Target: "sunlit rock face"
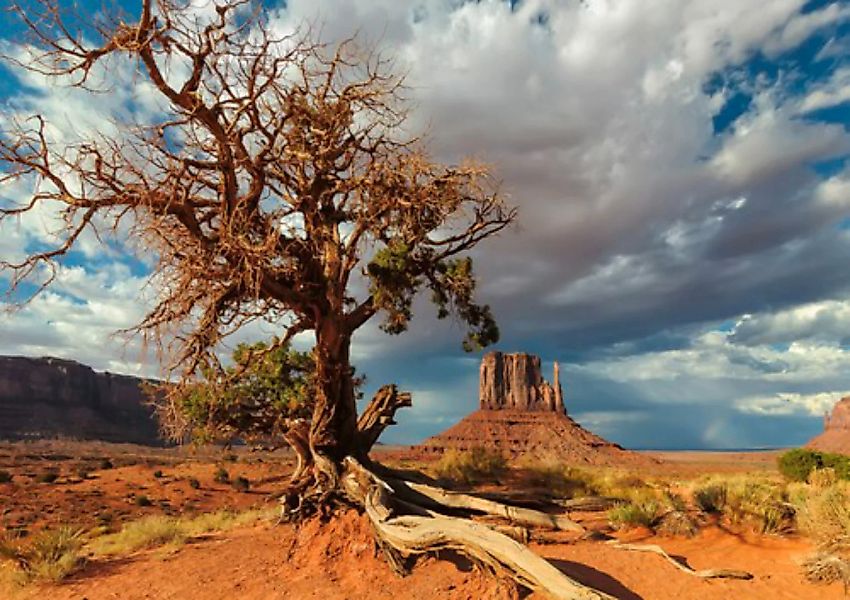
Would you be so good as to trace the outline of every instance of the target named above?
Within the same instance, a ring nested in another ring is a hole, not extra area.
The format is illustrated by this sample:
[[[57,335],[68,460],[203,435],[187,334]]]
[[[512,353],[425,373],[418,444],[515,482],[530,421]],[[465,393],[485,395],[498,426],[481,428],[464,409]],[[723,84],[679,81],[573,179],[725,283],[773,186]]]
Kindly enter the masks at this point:
[[[32,439],[58,437],[158,445],[162,444],[152,409],[140,387],[144,380],[138,378],[105,372],[101,373],[74,361],[52,358],[0,357],[0,439]]]
[[[807,447],[823,451],[850,454],[850,397],[844,397],[837,402],[830,414],[826,415],[824,419],[824,432],[808,442]]]
[[[548,383],[542,376],[540,357],[524,353],[504,354],[500,352],[493,352],[484,356],[480,368],[479,407],[483,410],[512,410],[553,412],[566,414],[559,379],[559,366],[555,363],[553,384]]]

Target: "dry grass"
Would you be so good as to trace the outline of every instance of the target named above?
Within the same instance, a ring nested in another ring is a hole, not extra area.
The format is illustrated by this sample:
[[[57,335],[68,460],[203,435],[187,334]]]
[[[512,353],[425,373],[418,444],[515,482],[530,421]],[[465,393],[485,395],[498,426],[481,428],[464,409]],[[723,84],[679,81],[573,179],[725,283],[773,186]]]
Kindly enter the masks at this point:
[[[164,546],[177,547],[181,546],[188,540],[208,533],[227,531],[237,527],[251,525],[275,516],[274,509],[255,509],[243,512],[221,511],[204,514],[191,518],[184,518],[161,516],[151,516],[125,524],[120,531],[94,539],[87,547],[96,555],[110,556],[130,554],[141,550]]]
[[[29,538],[19,539],[6,538],[0,541],[0,558],[14,564],[13,583],[24,584],[34,582],[56,582],[60,581],[81,567],[84,561],[80,553],[83,543],[83,530],[74,527],[67,526],[52,530],[46,530],[38,533]]]
[[[463,484],[469,484],[498,481],[507,471],[507,460],[503,454],[485,448],[477,447],[467,451],[459,451],[452,449],[447,450],[433,466],[433,472],[437,478]]]
[[[554,462],[547,462],[541,463],[529,461],[518,465],[524,480],[530,485],[539,488],[551,497],[564,498],[570,498],[599,495],[600,492],[597,485],[595,476],[589,472],[577,468]]]
[[[790,501],[789,488],[785,483],[765,475],[735,475],[723,477],[715,476],[696,483],[692,488],[694,502],[703,512],[719,514],[732,526],[742,528],[749,528],[764,534],[776,534],[787,533],[795,528],[795,509]]]

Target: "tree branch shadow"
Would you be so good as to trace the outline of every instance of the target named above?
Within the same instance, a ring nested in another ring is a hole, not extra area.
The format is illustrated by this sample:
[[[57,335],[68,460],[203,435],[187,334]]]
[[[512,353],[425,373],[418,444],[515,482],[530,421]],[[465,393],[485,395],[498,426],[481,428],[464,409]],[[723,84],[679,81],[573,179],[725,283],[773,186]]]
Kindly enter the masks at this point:
[[[644,600],[643,596],[638,594],[610,575],[587,565],[563,559],[547,559],[557,568],[580,583],[593,588],[607,593],[621,600]]]

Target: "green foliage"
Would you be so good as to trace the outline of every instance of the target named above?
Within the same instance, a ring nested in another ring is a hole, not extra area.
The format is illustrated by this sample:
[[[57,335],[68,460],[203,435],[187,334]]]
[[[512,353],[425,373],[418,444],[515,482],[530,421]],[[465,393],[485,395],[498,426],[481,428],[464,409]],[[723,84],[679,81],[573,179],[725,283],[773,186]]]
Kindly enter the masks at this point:
[[[163,477],[163,473],[161,470],[157,470],[153,472],[153,477],[158,479]]]
[[[631,501],[617,506],[609,510],[608,515],[609,522],[616,528],[631,527],[643,527],[652,528],[659,520],[661,516],[663,507],[662,503],[658,498],[651,494],[645,494],[641,495],[636,495]]]
[[[205,442],[217,439],[239,437],[250,438],[280,434],[287,419],[310,416],[312,409],[312,400],[315,396],[314,362],[311,354],[294,350],[273,340],[272,343],[240,344],[233,353],[233,364],[217,377],[212,370],[203,371],[204,378],[180,390],[175,403],[181,415],[189,424],[194,441]]]
[[[507,461],[504,455],[499,452],[480,447],[475,447],[467,451],[459,451],[452,449],[447,450],[435,465],[434,470],[436,476],[459,483],[470,484],[496,480],[507,471]]]
[[[832,469],[838,479],[850,480],[850,456],[805,449],[793,449],[781,455],[778,460],[778,468],[785,477],[793,481],[807,481],[812,472],[819,469]]]
[[[145,495],[137,495],[134,500],[135,505],[141,507],[147,507],[152,506],[152,501]]]
[[[46,582],[59,582],[81,566],[83,560],[79,553],[82,546],[82,530],[74,527],[64,526],[54,530],[44,530],[25,540],[0,539],[0,558],[14,562],[20,577],[21,584],[35,581]]]
[[[432,249],[419,248],[415,253],[409,244],[395,240],[377,252],[365,269],[370,279],[370,291],[375,306],[384,311],[386,317],[380,328],[389,334],[398,334],[405,331],[412,316],[411,308],[413,299],[418,290],[425,286],[431,290],[431,300],[437,307],[437,318],[442,319],[454,314],[469,327],[462,347],[467,351],[475,351],[498,341],[499,331],[489,306],[475,304],[474,297],[476,284],[471,257],[439,260]]]
[[[99,465],[99,469],[104,470],[112,469],[114,465],[113,464],[111,460],[107,458],[105,458],[100,461]]]
[[[219,467],[214,475],[214,481],[218,483],[229,483],[230,479],[228,471],[221,467]]]
[[[0,483],[7,483],[12,481],[13,477],[11,473],[9,471],[5,470],[0,470]]]
[[[231,482],[234,489],[241,492],[245,492],[249,491],[250,487],[250,480],[243,476],[239,476]]]
[[[199,480],[193,477],[188,480],[190,488],[195,489],[200,489],[201,485]]]

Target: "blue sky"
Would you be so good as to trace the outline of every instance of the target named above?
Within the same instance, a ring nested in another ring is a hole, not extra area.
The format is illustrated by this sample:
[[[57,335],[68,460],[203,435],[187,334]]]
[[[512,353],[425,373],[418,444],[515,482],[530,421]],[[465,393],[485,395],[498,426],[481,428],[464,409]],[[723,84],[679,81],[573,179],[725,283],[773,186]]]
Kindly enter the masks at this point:
[[[449,162],[470,154],[493,164],[520,212],[520,226],[476,251],[481,298],[493,306],[503,331],[500,350],[537,352],[549,370],[554,359],[562,363],[567,410],[586,426],[613,440],[634,447],[736,448],[801,444],[820,430],[822,413],[850,389],[850,91],[850,3],[790,0],[547,1],[495,2],[363,0],[355,2],[295,0],[274,8],[273,22],[285,29],[305,19],[320,23],[327,39],[343,38],[355,29],[393,55],[408,75],[418,124],[429,129],[435,155]],[[144,263],[115,252],[104,254],[94,239],[85,239],[51,292],[0,322],[0,353],[63,356],[115,371],[156,374],[155,357],[140,357],[138,341],[114,339],[109,333],[136,321],[145,311]],[[354,358],[372,388],[391,380],[414,392],[414,404],[385,440],[410,443],[441,429],[475,408],[479,354],[467,355],[460,350],[461,329],[433,319],[434,310],[421,301],[410,334],[389,338],[370,325],[355,338]],[[110,127],[110,117],[157,108],[126,64],[114,79],[111,93],[92,98],[23,74],[0,84],[4,112],[39,111],[67,137]],[[50,214],[0,230],[0,255],[12,256],[45,240]],[[7,21],[0,32],[5,47],[19,43],[19,31]],[[240,334],[246,341],[274,334],[275,326],[265,325]],[[2,190],[6,199],[26,194],[25,189]]]

